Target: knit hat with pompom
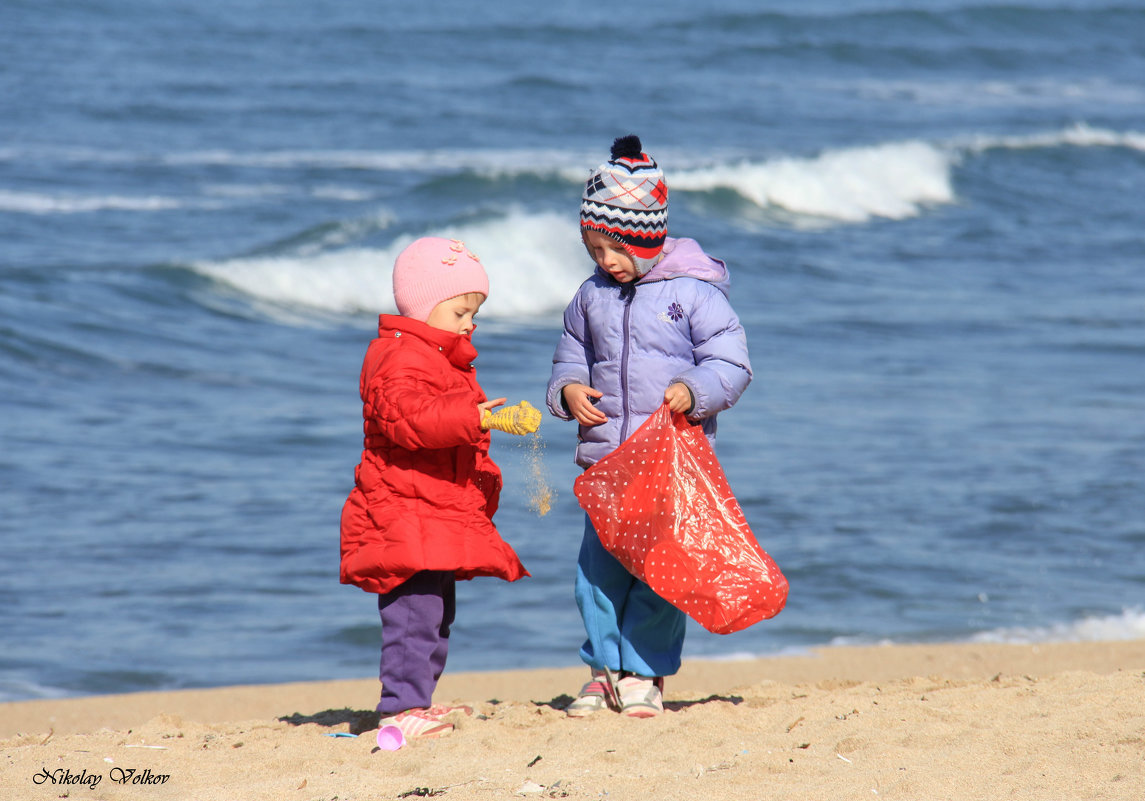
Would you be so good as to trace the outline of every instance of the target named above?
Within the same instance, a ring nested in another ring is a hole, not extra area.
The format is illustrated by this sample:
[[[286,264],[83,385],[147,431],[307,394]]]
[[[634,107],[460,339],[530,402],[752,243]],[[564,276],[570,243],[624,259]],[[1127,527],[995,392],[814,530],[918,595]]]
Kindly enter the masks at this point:
[[[617,241],[633,258],[638,276],[647,273],[660,257],[666,239],[668,189],[661,170],[655,160],[643,152],[640,139],[635,134],[614,139],[609,160],[593,172],[586,183],[582,198],[580,217],[582,233],[587,230],[599,231]]]

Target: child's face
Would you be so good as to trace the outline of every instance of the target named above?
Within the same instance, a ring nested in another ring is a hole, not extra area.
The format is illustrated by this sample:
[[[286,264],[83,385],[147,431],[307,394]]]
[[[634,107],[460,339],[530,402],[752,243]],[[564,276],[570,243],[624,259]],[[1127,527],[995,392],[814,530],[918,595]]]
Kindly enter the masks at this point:
[[[446,300],[436,305],[430,313],[426,321],[427,325],[437,329],[461,335],[467,335],[473,330],[475,317],[479,308],[485,300],[485,296],[479,293],[466,293]]]
[[[620,283],[627,283],[636,279],[637,275],[635,263],[632,258],[619,242],[598,231],[587,230],[582,234],[591,256],[598,265]]]

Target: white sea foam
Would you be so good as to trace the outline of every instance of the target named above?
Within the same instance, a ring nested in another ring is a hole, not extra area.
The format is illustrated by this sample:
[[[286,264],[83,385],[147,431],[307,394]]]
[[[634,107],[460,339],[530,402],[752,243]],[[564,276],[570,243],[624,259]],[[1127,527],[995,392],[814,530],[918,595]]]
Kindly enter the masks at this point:
[[[1114,615],[1086,617],[1076,621],[1029,627],[1005,627],[976,634],[968,638],[967,642],[1024,645],[1036,645],[1042,643],[1106,642],[1145,639],[1145,607],[1124,608],[1120,614]],[[788,656],[802,657],[812,655],[813,649],[820,646],[808,645],[804,646],[789,646],[776,652],[762,652],[742,650],[717,655],[707,654],[693,654],[692,658],[714,661],[729,661],[767,657]],[[871,647],[910,644],[913,640],[866,636],[838,636],[825,643],[825,647]]]
[[[1080,122],[1059,130],[1008,136],[990,134],[970,135],[935,142],[909,140],[826,150],[814,155],[751,159],[731,157],[702,162],[683,151],[661,150],[657,154],[669,173],[669,182],[673,192],[733,191],[763,209],[774,209],[821,223],[861,223],[876,218],[899,220],[915,217],[928,208],[954,202],[953,173],[962,160],[993,149],[1032,149],[1062,147],[1120,147],[1145,151],[1145,133],[1096,128]],[[134,161],[172,166],[205,165],[287,169],[306,168],[446,173],[468,171],[489,178],[535,176],[559,178],[573,185],[580,184],[601,155],[562,150],[278,151],[251,153],[225,150],[159,154],[136,154],[78,149],[34,153],[36,157],[90,163],[130,163]],[[184,207],[212,207],[227,201],[298,193],[328,199],[364,202],[371,195],[358,188],[326,183],[306,191],[272,181],[245,185],[208,184],[199,198],[96,196],[0,191],[0,211],[42,214],[119,210],[149,212]],[[34,154],[9,147],[0,151],[0,160],[22,159]]]
[[[553,214],[531,214],[517,210],[500,219],[428,231],[424,235],[462,239],[481,259],[490,277],[491,296],[480,312],[482,317],[496,320],[548,316],[564,307],[587,275],[587,257],[576,233],[575,219]],[[416,237],[405,235],[383,248],[348,248],[311,253],[296,253],[194,263],[191,268],[237,289],[261,303],[290,308],[307,307],[329,313],[394,313],[391,282],[392,266],[397,254]]]
[[[1145,134],[1104,130],[1078,125],[1049,133],[1008,137],[976,137],[938,144],[916,140],[826,151],[816,156],[691,166],[675,171],[671,180],[674,192],[705,192],[728,189],[763,208],[772,207],[827,223],[859,223],[875,218],[904,219],[918,215],[927,207],[955,201],[951,175],[960,160],[992,148],[1091,147],[1128,147],[1145,150]],[[263,309],[309,308],[330,313],[393,312],[389,277],[395,256],[413,237],[402,237],[383,248],[352,247],[365,233],[390,226],[394,217],[385,213],[374,220],[348,222],[287,253],[196,263],[193,268],[254,298]],[[501,218],[423,233],[463,239],[484,259],[494,290],[481,314],[487,318],[551,317],[565,305],[584,276],[585,261],[573,219],[557,214],[537,214],[516,210]],[[581,181],[585,171],[563,164],[555,154],[545,167],[513,153],[487,156],[484,169],[535,174],[550,168],[571,181]],[[255,191],[277,191],[278,184],[251,187]]]
[[[358,189],[329,184],[306,188],[294,187],[282,184],[208,184],[202,187],[199,195],[178,198],[166,196],[85,195],[74,192],[49,193],[0,190],[0,212],[46,215],[91,213],[104,211],[159,212],[181,209],[215,209],[226,208],[238,202],[271,197],[287,197],[293,195],[329,200],[360,202],[370,198],[371,194]]]
[[[592,161],[588,154],[556,150],[498,150],[442,149],[438,150],[404,150],[382,151],[358,150],[291,150],[256,152],[218,150],[163,154],[151,157],[159,163],[174,166],[218,166],[289,170],[301,168],[316,169],[425,172],[437,173],[467,170],[495,176],[554,172]],[[109,155],[110,160],[116,160],[113,153]]]
[[[775,207],[792,213],[843,222],[862,222],[874,217],[901,219],[917,215],[925,205],[950,202],[953,198],[950,173],[954,158],[949,151],[923,142],[911,141],[828,151],[813,157],[699,164],[682,153],[660,156],[665,162],[680,165],[670,172],[672,190],[701,192],[729,188],[762,207]],[[596,160],[589,154],[553,150],[525,151],[287,151],[248,153],[221,150],[139,156],[141,160],[174,166],[218,165],[280,169],[307,168],[444,172],[467,170],[492,178],[528,175],[556,176],[576,185],[582,182]],[[86,197],[0,192],[0,210],[40,213],[60,213],[109,209],[153,211],[183,206],[189,202],[165,198]],[[272,183],[232,186],[213,184],[204,188],[208,198],[239,199],[291,194],[289,186]],[[130,162],[131,154],[82,150],[61,154],[80,162]],[[327,184],[314,192],[321,197],[351,200],[366,199],[360,191]]]
[[[1044,626],[1016,627],[1005,627],[978,633],[969,637],[967,641],[979,643],[1030,644],[1061,642],[1093,642],[1131,640],[1145,638],[1145,609],[1137,607],[1123,609],[1120,614],[1114,615],[1086,617],[1075,621],[1056,623]],[[840,636],[830,640],[828,646],[867,646],[904,644],[905,640],[857,636]]]
[[[809,158],[786,157],[763,161],[745,161],[673,171],[670,184],[674,191],[712,191],[720,188],[733,190],[762,208],[770,207],[831,222],[862,223],[874,218],[901,220],[919,215],[925,208],[954,202],[953,172],[963,159],[993,149],[1039,149],[1061,147],[1119,147],[1145,151],[1145,133],[1112,131],[1079,123],[1059,130],[1016,136],[985,135],[959,138],[937,143],[911,140],[862,147],[833,149]]]
[[[0,190],[0,211],[34,214],[62,214],[85,213],[108,210],[127,211],[160,211],[178,208],[182,205],[178,200],[162,197],[131,197],[111,195],[105,196],[84,196],[73,194],[57,194],[53,195],[41,193]]]
[[[731,189],[762,207],[776,207],[792,213],[851,223],[863,222],[875,217],[903,219],[918,215],[925,206],[952,202],[954,198],[950,172],[958,156],[943,148],[920,141],[906,141],[863,147],[829,150],[812,158],[783,158],[761,162],[745,162],[674,172],[670,186],[677,191],[709,191],[719,188]]]
[[[373,196],[369,193],[358,189],[334,185],[323,185],[314,187],[311,191],[312,196],[319,199],[344,201],[351,202],[359,202],[368,200]]]
[[[1077,123],[1058,131],[1010,136],[974,136],[952,141],[952,146],[974,154],[994,149],[1011,149],[1020,150],[1053,148],[1069,146],[1082,148],[1093,147],[1117,147],[1145,151],[1145,133],[1131,131],[1121,132],[1092,127],[1084,123]]]
[[[975,642],[1007,643],[1014,644],[1032,644],[1044,642],[1077,642],[1129,640],[1145,638],[1145,611],[1140,607],[1124,609],[1120,615],[1081,618],[1081,620],[1041,627],[1019,627],[1003,628],[981,633],[971,639]]]
[[[7,678],[0,681],[0,703],[6,703],[16,701],[23,701],[31,699],[55,699],[68,697],[72,693],[56,687],[52,687],[17,678]]]
[[[1011,108],[1056,108],[1064,104],[1094,103],[1136,106],[1145,102],[1145,90],[1139,85],[1114,82],[1104,78],[1068,81],[1040,78],[1031,78],[1023,80],[994,80],[972,81],[950,80],[884,80],[840,81],[819,84],[819,88],[844,93],[858,92],[861,97],[880,102],[911,102],[928,106],[959,109],[1000,107]]]
[[[292,194],[292,189],[289,185],[268,183],[254,184],[217,184],[213,183],[202,185],[201,190],[205,195],[213,197],[244,199],[274,197],[282,197]]]

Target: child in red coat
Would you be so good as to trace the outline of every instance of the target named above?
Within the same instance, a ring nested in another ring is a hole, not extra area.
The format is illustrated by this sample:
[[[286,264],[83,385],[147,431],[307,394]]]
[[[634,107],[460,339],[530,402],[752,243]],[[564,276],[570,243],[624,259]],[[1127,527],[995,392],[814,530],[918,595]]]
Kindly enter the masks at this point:
[[[489,410],[506,402],[504,398],[488,400],[477,382],[473,362],[478,354],[471,342],[474,315],[489,293],[488,279],[479,259],[458,240],[422,237],[399,254],[393,272],[394,296],[400,315],[380,315],[378,336],[367,349],[360,379],[365,434],[363,455],[341,517],[341,581],[377,595],[382,624],[380,725],[397,725],[407,738],[445,735],[454,727],[441,719],[451,712],[472,710],[432,705],[432,694],[444,667],[455,608],[455,580],[491,575],[511,582],[528,574],[512,548],[502,540],[492,521],[501,488],[501,472],[489,455]]]

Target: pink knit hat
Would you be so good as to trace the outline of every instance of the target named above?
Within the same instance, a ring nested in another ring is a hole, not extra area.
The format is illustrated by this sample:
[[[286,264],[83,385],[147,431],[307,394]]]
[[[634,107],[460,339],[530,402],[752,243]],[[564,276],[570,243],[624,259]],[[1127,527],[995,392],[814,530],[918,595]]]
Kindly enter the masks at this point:
[[[477,256],[468,250],[463,241],[434,237],[424,237],[413,242],[398,255],[393,272],[393,292],[399,315],[425,322],[436,305],[448,299],[474,291],[488,297],[489,291],[488,278]]]

